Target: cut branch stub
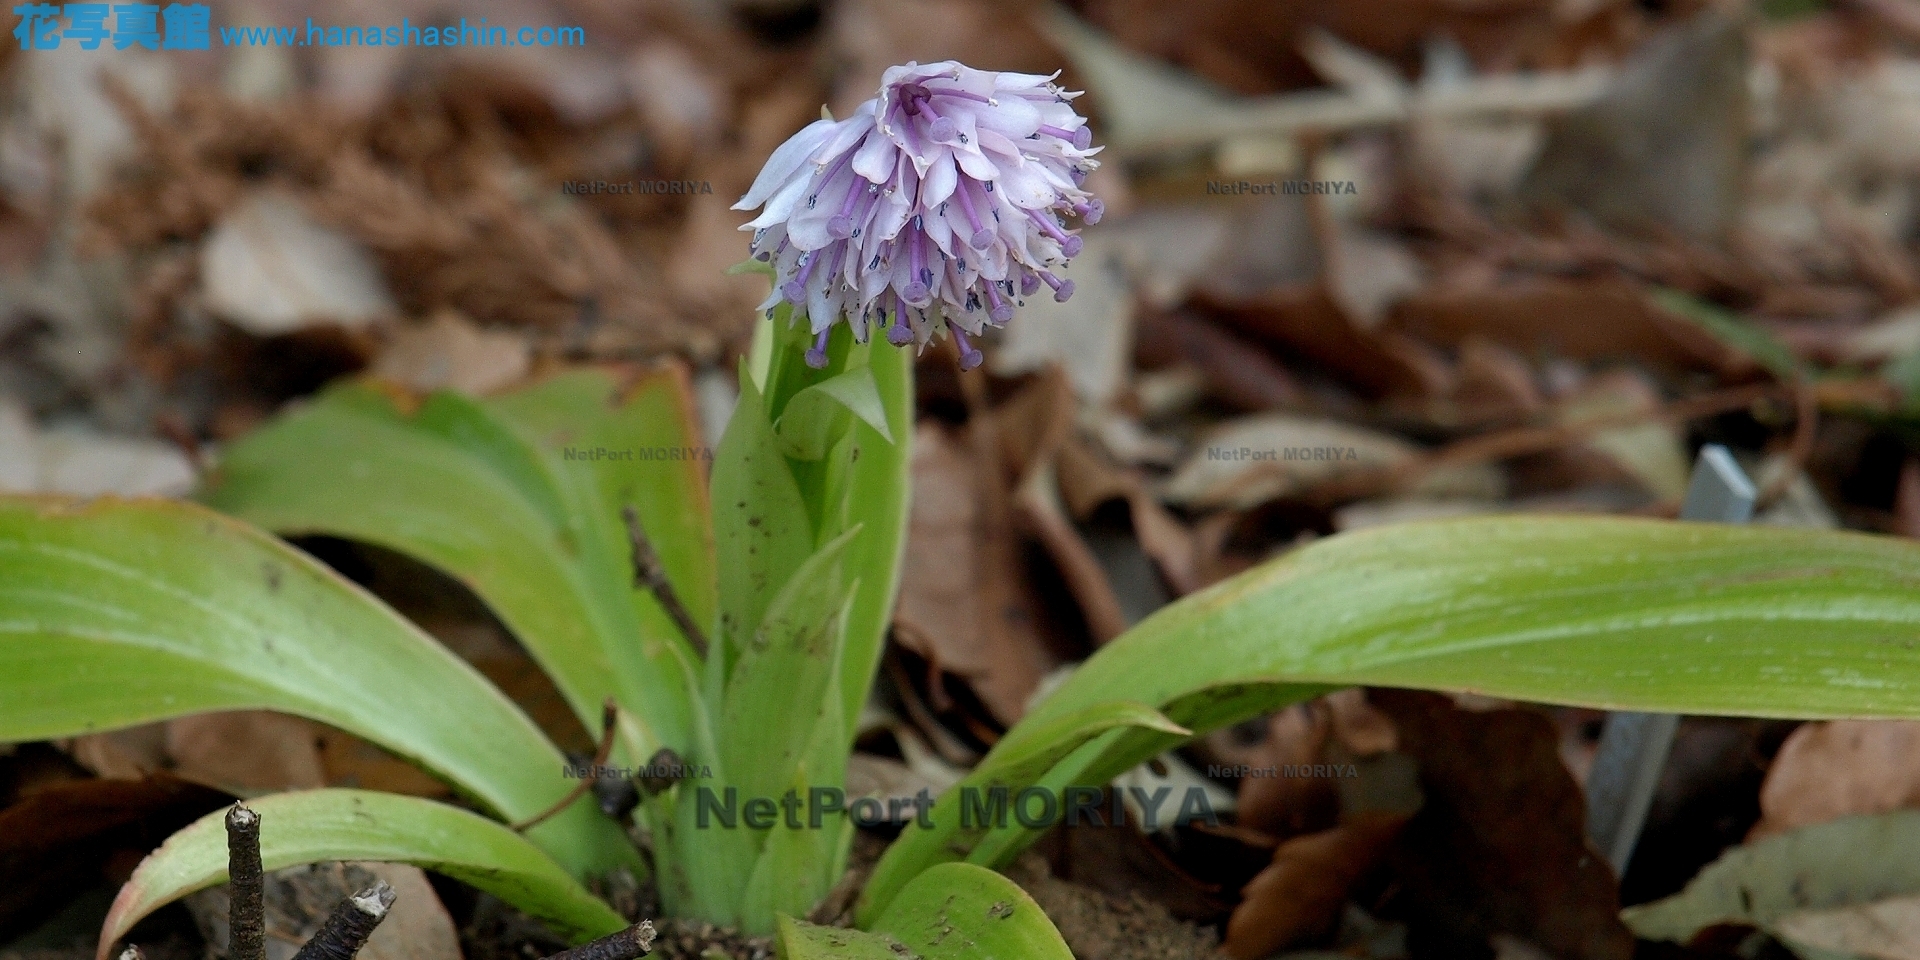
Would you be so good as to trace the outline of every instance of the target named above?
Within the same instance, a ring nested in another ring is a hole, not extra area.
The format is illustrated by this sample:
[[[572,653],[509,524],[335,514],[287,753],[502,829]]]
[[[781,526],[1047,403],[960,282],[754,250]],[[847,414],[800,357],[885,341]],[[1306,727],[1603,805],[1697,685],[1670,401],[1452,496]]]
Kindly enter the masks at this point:
[[[236,804],[225,816],[229,853],[230,901],[229,916],[229,957],[233,960],[264,960],[264,938],[265,934],[263,868],[260,847],[261,817],[243,804]]]
[[[296,954],[294,960],[352,960],[390,910],[396,896],[392,887],[383,880],[370,888],[350,897],[334,909],[320,929]]]
[[[655,929],[650,921],[642,921],[626,929],[553,955],[546,960],[636,960],[649,954],[656,936]]]

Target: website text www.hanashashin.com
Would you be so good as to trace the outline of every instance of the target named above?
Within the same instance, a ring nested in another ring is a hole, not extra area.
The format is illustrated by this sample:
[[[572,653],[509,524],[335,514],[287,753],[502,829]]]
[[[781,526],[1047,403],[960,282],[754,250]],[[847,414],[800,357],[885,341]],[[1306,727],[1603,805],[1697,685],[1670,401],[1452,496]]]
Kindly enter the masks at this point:
[[[54,50],[69,46],[87,50],[102,49],[123,50],[136,46],[151,50],[208,49],[216,36],[221,46],[585,47],[585,28],[567,25],[507,25],[463,18],[452,24],[416,24],[404,17],[398,25],[322,25],[309,18],[300,26],[213,26],[208,5],[173,2],[163,8],[157,4],[23,4],[12,9],[18,19],[13,33],[22,49]]]
[[[217,32],[223,45],[230,46],[488,46],[585,46],[585,28],[577,26],[508,26],[488,23],[484,17],[471,24],[463,16],[456,25],[434,26],[413,24],[404,18],[399,25],[375,26],[319,26],[309,19],[304,27],[219,27]]]

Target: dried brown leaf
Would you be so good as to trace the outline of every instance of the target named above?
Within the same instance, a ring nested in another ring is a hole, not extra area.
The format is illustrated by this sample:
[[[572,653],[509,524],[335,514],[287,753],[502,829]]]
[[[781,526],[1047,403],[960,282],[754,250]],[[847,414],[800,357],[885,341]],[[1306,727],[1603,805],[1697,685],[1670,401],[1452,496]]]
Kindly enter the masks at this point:
[[[897,641],[943,670],[965,677],[998,720],[1010,723],[1024,712],[1027,699],[1054,663],[1038,633],[1037,618],[1009,533],[990,529],[986,497],[1003,496],[983,486],[998,479],[994,464],[979,461],[966,435],[927,421],[917,429],[913,450],[914,489],[900,595],[894,619]]]
[[[1525,355],[1556,355],[1579,359],[1601,359],[1628,356],[1658,367],[1682,370],[1710,370],[1734,376],[1753,365],[1708,335],[1651,307],[1640,287],[1621,281],[1531,280],[1506,286],[1425,291],[1407,299],[1397,309],[1390,326],[1444,345],[1458,345],[1476,335]]]
[[[167,722],[166,750],[176,776],[242,797],[277,791],[320,788],[327,782],[317,743],[320,726],[301,718],[265,711],[237,711],[192,715]]]
[[[1264,738],[1256,748],[1241,755],[1236,762],[1272,774],[1247,776],[1241,780],[1236,808],[1239,825],[1281,838],[1326,829],[1336,817],[1338,797],[1333,784],[1324,778],[1278,776],[1279,769],[1324,762],[1332,726],[1332,712],[1318,700],[1290,707],[1269,717]]]
[[[1556,956],[1586,960],[1623,960],[1633,954],[1633,935],[1620,923],[1617,884],[1606,864],[1586,843],[1583,797],[1559,758],[1557,732],[1545,715],[1529,710],[1503,709],[1475,713],[1459,710],[1443,695],[1378,689],[1370,692],[1369,701],[1395,720],[1402,750],[1416,759],[1427,804],[1406,828],[1387,859],[1397,890],[1387,910],[1410,923],[1416,937],[1443,953],[1478,951],[1496,934],[1507,934],[1534,943]]]
[[[0,811],[0,939],[11,940],[67,906],[75,894],[102,881],[101,872],[117,854],[145,855],[157,840],[227,802],[226,795],[163,773],[141,779],[76,780],[43,786]]]
[[[1223,952],[1237,960],[1260,960],[1279,950],[1319,938],[1331,931],[1353,885],[1374,866],[1408,819],[1403,815],[1377,813],[1360,816],[1330,829],[1288,840],[1275,850],[1273,862],[1242,890],[1243,899],[1228,922]]]
[[[520,334],[481,330],[451,311],[438,314],[427,324],[398,330],[374,365],[373,373],[399,383],[416,392],[426,393],[445,388],[475,395],[486,394],[503,388],[525,377],[531,365],[528,339]]]
[[[1920,722],[1845,720],[1804,724],[1788,736],[1768,771],[1760,793],[1761,819],[1753,828],[1748,839],[1757,839],[1851,815],[1883,813],[1920,805]]]

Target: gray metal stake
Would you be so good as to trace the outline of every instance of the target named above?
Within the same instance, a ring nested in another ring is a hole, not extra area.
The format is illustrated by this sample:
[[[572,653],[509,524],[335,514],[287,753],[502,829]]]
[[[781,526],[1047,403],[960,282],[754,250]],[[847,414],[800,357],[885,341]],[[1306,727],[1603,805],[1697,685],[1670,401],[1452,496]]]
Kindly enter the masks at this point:
[[[1631,712],[1609,713],[1586,784],[1587,830],[1589,838],[1606,856],[1617,876],[1624,876],[1670,751],[1679,720],[1678,715]],[[1685,521],[1744,523],[1751,518],[1756,497],[1756,489],[1723,445],[1706,445],[1699,453],[1679,518]]]

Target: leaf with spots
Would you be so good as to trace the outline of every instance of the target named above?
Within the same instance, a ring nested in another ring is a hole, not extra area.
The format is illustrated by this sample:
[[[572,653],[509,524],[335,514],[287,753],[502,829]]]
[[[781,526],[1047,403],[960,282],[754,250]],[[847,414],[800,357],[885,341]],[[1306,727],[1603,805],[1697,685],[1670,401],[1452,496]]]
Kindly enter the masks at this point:
[[[904,888],[888,910],[865,931],[817,926],[782,916],[778,925],[782,960],[1073,960],[1072,952],[1039,905],[1011,880],[984,868],[964,863],[948,863],[926,870]]]
[[[1042,909],[1016,884],[991,870],[967,863],[949,863],[930,868],[911,881],[869,930],[893,938],[928,960],[1072,960],[1072,953]]]
[[[777,931],[780,960],[914,960],[905,945],[885,936],[858,930],[812,924],[783,915],[778,918]]]
[[[830,410],[851,409],[858,415],[833,416],[834,429],[819,441],[820,459],[789,459],[788,464],[815,535],[811,546],[822,545],[857,525],[865,530],[849,550],[849,562],[867,585],[850,610],[840,684],[847,717],[857,716],[873,680],[892,616],[906,539],[914,397],[914,353],[881,342],[855,343],[846,328],[836,326],[828,346],[825,369],[810,368],[803,359],[812,339],[806,325],[791,326],[790,305],[783,304],[757,330],[741,383],[754,384],[766,422],[779,423],[783,433],[796,432],[807,407],[818,402]]]
[[[761,396],[743,372],[740,398],[716,451],[712,487],[719,580],[720,635],[724,678],[758,628],[770,603],[814,549],[813,532],[805,502],[766,415]]]

